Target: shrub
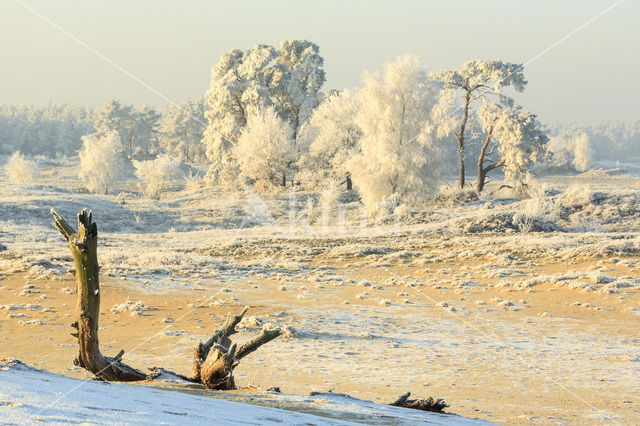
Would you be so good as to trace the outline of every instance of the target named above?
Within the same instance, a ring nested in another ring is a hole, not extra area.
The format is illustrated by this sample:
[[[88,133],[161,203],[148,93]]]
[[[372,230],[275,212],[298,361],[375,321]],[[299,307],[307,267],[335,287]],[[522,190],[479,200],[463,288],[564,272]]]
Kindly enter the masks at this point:
[[[25,159],[21,153],[15,152],[9,159],[7,163],[4,167],[5,171],[10,182],[16,184],[29,184],[34,183],[37,179],[38,174],[35,162]]]
[[[162,155],[153,160],[141,161],[134,160],[133,164],[136,170],[135,175],[141,181],[142,191],[148,197],[154,199],[160,199],[161,195],[168,183],[177,178],[180,168],[180,160],[171,158],[167,155]]]
[[[115,131],[102,136],[98,136],[94,134],[88,135],[82,137],[83,145],[79,152],[80,162],[80,169],[79,176],[82,180],[89,191],[93,193],[99,192],[105,194],[111,193],[117,185],[121,176],[123,164],[123,156],[122,158],[123,147],[118,135]]]

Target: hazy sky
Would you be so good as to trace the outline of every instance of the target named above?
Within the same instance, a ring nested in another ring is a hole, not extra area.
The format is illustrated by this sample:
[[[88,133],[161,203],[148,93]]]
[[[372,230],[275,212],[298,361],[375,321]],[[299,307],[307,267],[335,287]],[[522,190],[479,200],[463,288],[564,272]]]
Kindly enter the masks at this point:
[[[640,119],[640,0],[626,0],[536,59],[537,55],[614,4],[618,0],[484,0],[306,1],[268,1],[264,0],[208,1],[121,0],[103,1],[71,0],[0,0],[0,103],[25,103],[42,104],[52,101],[99,105],[112,97],[128,103],[162,106],[164,99],[74,40],[23,6],[29,6],[166,97],[178,100],[202,95],[209,85],[210,71],[222,52],[232,48],[247,48],[257,43],[277,45],[282,39],[305,38],[320,44],[327,75],[326,89],[360,86],[363,70],[380,70],[383,64],[406,52],[417,53],[431,70],[458,66],[468,59],[499,59],[526,63],[525,72],[529,83],[525,93],[516,97],[528,109],[539,114],[544,121],[567,121],[590,122],[608,118],[621,120]]]

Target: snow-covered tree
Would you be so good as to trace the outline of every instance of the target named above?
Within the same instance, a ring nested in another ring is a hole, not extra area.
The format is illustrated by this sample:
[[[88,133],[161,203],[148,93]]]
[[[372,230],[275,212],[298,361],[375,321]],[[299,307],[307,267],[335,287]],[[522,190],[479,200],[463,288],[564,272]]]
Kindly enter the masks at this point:
[[[115,131],[118,135],[123,147],[127,152],[127,154],[131,153],[132,149],[127,149],[131,143],[130,141],[132,137],[131,133],[134,125],[133,112],[133,107],[130,105],[122,105],[118,100],[112,99],[105,103],[95,116],[94,125],[97,136],[105,136]]]
[[[322,58],[319,54],[319,46],[306,40],[290,40],[283,42],[278,50],[269,45],[257,45],[244,52],[237,49],[231,50],[222,55],[220,61],[212,70],[211,86],[206,95],[207,107],[206,116],[208,123],[203,139],[207,156],[212,163],[209,172],[209,178],[216,180],[227,166],[234,163],[232,153],[236,151],[234,147],[243,129],[247,124],[249,116],[270,106],[274,106],[279,115],[292,126],[294,141],[300,128],[310,115],[319,102],[319,91],[325,81]]]
[[[548,145],[548,151],[551,153],[550,160],[545,166],[562,171],[574,171],[583,172],[589,169],[593,160],[595,151],[592,147],[591,138],[585,129],[580,126],[572,124],[563,126],[560,132],[550,138]],[[607,145],[611,149],[613,144]],[[608,143],[610,140],[605,139]]]
[[[327,95],[314,112],[306,125],[302,127],[297,147],[300,151],[304,152],[299,161],[299,168],[306,169],[315,181],[320,182],[332,181],[345,183],[348,190],[352,189],[352,182],[347,165],[348,161],[360,153],[359,142],[363,132],[356,123],[356,118],[358,110],[358,102],[348,89],[343,91]]]
[[[30,184],[36,182],[38,175],[37,166],[35,162],[25,159],[23,155],[20,152],[16,151],[9,159],[7,163],[4,167],[5,172],[9,181],[16,184]]]
[[[160,115],[153,108],[146,106],[137,111],[132,105],[122,105],[118,100],[109,100],[96,115],[94,123],[97,136],[104,136],[114,131],[117,132],[122,143],[124,155],[128,158],[147,159],[157,152],[158,133],[157,128]]]
[[[154,108],[148,106],[144,106],[139,110],[132,113],[133,126],[129,140],[130,158],[147,159],[158,153],[159,147],[159,134],[158,127],[161,116]]]
[[[139,161],[133,160],[132,163],[136,170],[134,175],[140,180],[142,189],[145,195],[153,199],[160,199],[162,193],[168,184],[169,184],[179,176],[180,172],[180,161],[165,154],[159,156],[153,160]]]
[[[103,135],[93,134],[82,137],[83,143],[82,149],[79,151],[80,165],[79,176],[89,191],[95,193],[109,194],[115,189],[120,179],[123,165],[122,144],[119,136],[117,132],[113,131]]]
[[[204,154],[204,147],[202,143],[203,133],[206,126],[204,114],[204,100],[202,98],[192,100],[188,99],[180,105],[169,104],[163,112],[160,124],[160,142],[162,150],[173,157],[178,158],[185,162],[201,162],[207,159]]]
[[[208,159],[212,162],[208,176],[215,181],[228,162],[232,159],[231,154],[243,129],[246,125],[250,115],[272,104],[269,89],[269,82],[271,77],[273,61],[276,55],[274,47],[263,45],[257,45],[245,52],[237,49],[230,50],[222,55],[218,64],[213,67],[210,87],[206,94],[207,110],[205,114],[208,122],[203,141]]]
[[[440,148],[431,130],[430,113],[435,101],[436,91],[433,84],[429,82],[418,57],[414,55],[404,55],[393,62],[385,65],[383,74],[365,74],[364,80],[365,86],[358,94],[360,104],[356,121],[362,131],[360,142],[362,154],[353,159],[349,164],[353,181],[361,196],[368,211],[374,213],[379,203],[390,197],[413,203],[419,203],[436,190],[443,163]]]
[[[464,153],[465,145],[465,135],[468,120],[474,109],[473,102],[478,100],[489,99],[504,106],[510,106],[512,102],[511,98],[503,95],[501,90],[505,87],[512,86],[517,91],[522,92],[527,83],[523,73],[523,65],[499,61],[474,60],[465,63],[459,70],[442,70],[431,74],[429,78],[442,85],[438,103],[433,112],[434,119],[438,124],[438,136],[446,136],[455,130],[458,153],[459,181],[459,187],[463,189],[465,182],[465,157]],[[464,98],[460,107],[456,101],[456,91],[461,91]]]
[[[591,165],[593,152],[590,145],[590,141],[588,135],[583,132],[574,138],[574,155],[573,164],[576,170],[583,172],[588,170]]]
[[[522,179],[533,163],[540,160],[545,151],[548,137],[541,127],[535,115],[517,106],[503,108],[486,100],[478,113],[483,124],[483,129],[486,133],[477,161],[478,172],[477,191],[481,192],[485,186],[487,174],[494,169],[502,168],[506,181],[513,181],[517,178]]]
[[[280,183],[283,187],[286,183],[286,176],[288,169],[288,165],[292,159],[294,152],[293,131],[288,123],[282,120],[273,107],[268,107],[250,115],[247,124],[239,138],[234,154],[240,170],[249,182],[274,185]]]
[[[319,46],[307,40],[288,40],[282,42],[276,54],[275,61],[270,87],[271,94],[275,99],[278,111],[285,120],[289,122],[294,132],[294,140],[296,140],[299,129],[310,116],[313,110],[320,102],[320,91],[325,81],[325,73],[323,67],[324,60],[319,53]]]

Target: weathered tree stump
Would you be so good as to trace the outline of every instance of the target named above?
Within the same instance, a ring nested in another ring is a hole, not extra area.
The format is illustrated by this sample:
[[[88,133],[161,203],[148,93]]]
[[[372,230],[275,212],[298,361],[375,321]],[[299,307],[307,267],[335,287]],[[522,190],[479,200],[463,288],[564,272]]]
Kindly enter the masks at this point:
[[[269,329],[263,328],[260,334],[240,346],[232,343],[229,336],[236,333],[235,327],[239,324],[247,310],[246,308],[238,315],[229,315],[222,327],[206,342],[200,342],[196,348],[193,359],[193,381],[200,381],[207,389],[226,390],[236,389],[233,377],[233,370],[242,358],[282,334],[281,329]]]
[[[78,216],[78,228],[77,232],[62,218],[51,208],[51,212],[55,219],[54,225],[61,233],[67,241],[74,259],[77,290],[76,322],[71,325],[78,330],[72,335],[77,336],[79,345],[79,353],[73,363],[91,372],[99,379],[111,381],[135,381],[147,379],[146,374],[125,364],[120,361],[125,351],[121,350],[114,358],[106,357],[100,352],[98,334],[98,329],[100,306],[99,267],[97,257],[97,226],[92,220],[92,214],[84,209]]]
[[[425,411],[442,413],[445,408],[449,406],[443,399],[435,399],[431,397],[424,399],[416,399],[410,400],[408,399],[411,394],[410,392],[407,392],[404,394],[395,401],[388,405],[420,410]]]
[[[222,328],[215,332],[207,342],[198,344],[193,359],[193,372],[191,378],[160,368],[154,368],[150,376],[121,362],[124,351],[122,350],[113,358],[102,355],[99,348],[98,325],[100,306],[99,268],[97,256],[97,226],[92,220],[92,214],[85,209],[78,215],[78,228],[77,232],[51,208],[55,220],[54,224],[67,241],[74,259],[77,285],[77,321],[72,324],[78,331],[72,335],[78,338],[79,354],[73,363],[91,372],[99,379],[110,381],[136,381],[155,378],[160,372],[165,371],[192,382],[202,383],[206,389],[231,390],[236,388],[232,372],[241,359],[280,335],[282,330],[263,328],[258,335],[239,346],[232,344],[230,336],[236,333],[236,327],[247,311],[247,307],[238,315],[229,315]]]

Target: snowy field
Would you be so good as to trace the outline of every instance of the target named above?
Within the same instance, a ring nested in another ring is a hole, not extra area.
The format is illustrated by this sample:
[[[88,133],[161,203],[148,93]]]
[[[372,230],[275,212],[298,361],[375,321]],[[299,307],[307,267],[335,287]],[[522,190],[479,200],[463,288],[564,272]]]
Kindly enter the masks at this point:
[[[536,180],[529,199],[516,199],[509,189],[496,190],[501,182],[492,182],[479,199],[457,200],[444,194],[426,208],[370,220],[358,199],[350,193],[328,194],[289,190],[268,194],[204,187],[195,182],[176,182],[157,202],[143,197],[133,180],[123,185],[119,195],[103,196],[86,193],[77,182],[77,163],[40,162],[44,184],[18,185],[4,183],[0,203],[0,301],[1,357],[14,357],[40,368],[81,378],[84,374],[70,363],[75,351],[68,324],[73,305],[72,261],[68,248],[51,223],[50,207],[70,220],[85,206],[93,211],[100,232],[99,255],[105,285],[101,339],[106,348],[125,348],[127,363],[143,368],[157,365],[188,372],[194,344],[217,326],[225,314],[248,304],[253,310],[245,325],[249,329],[270,321],[290,331],[245,360],[237,372],[237,383],[280,386],[286,394],[333,390],[360,398],[387,403],[408,390],[415,396],[443,397],[451,406],[449,412],[503,423],[533,421],[545,423],[637,423],[640,418],[640,326],[640,172],[634,165],[606,165],[582,174],[552,176]],[[29,380],[44,380],[44,373],[0,371],[3,394],[26,395]],[[248,421],[314,422],[298,415],[256,408]],[[8,395],[0,409],[20,423],[52,399],[44,395],[37,406],[12,408]],[[190,410],[168,407],[168,412],[200,411],[201,397],[190,399],[181,395]],[[102,419],[106,422],[134,421],[138,413],[121,412]],[[72,379],[56,376],[47,386],[72,387]],[[145,350],[131,350],[142,340],[161,331]],[[156,390],[144,389],[135,397],[148,401]],[[72,398],[61,407],[60,417],[72,405]],[[122,385],[88,384],[116,390]],[[62,420],[54,414],[42,415],[44,420]],[[208,417],[188,418],[195,422],[207,422]],[[35,339],[25,343],[25,333]]]
[[[426,423],[437,425],[457,425],[488,424],[481,421],[474,421],[455,416],[409,410],[366,402],[338,394],[327,394],[304,397],[272,393],[260,406],[148,387],[101,382],[87,382],[37,370],[15,361],[0,361],[0,376],[2,380],[0,413],[4,424],[28,424],[36,421],[51,424],[86,423],[97,424],[182,424],[198,425],[267,424],[324,424],[328,425]]]

